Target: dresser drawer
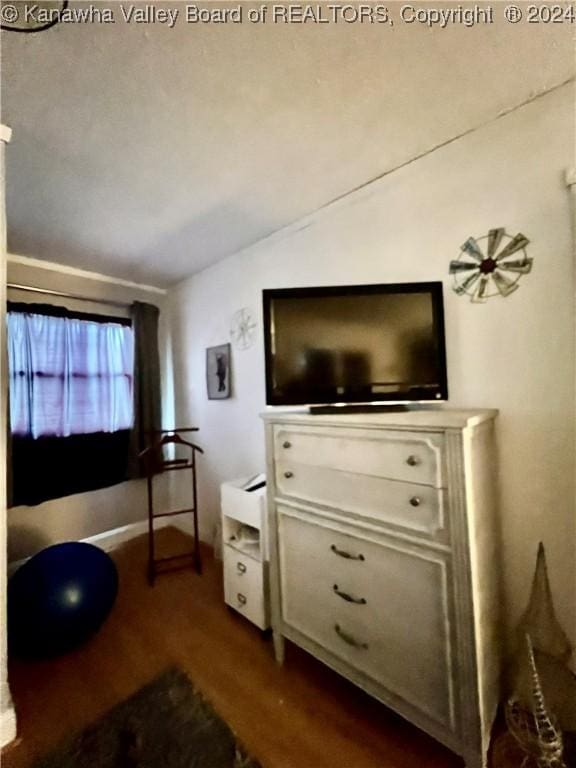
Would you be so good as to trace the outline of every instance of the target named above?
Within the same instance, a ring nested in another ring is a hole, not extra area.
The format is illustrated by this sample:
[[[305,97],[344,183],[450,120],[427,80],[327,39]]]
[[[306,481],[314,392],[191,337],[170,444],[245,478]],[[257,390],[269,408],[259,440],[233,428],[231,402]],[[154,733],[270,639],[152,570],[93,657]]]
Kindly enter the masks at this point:
[[[442,447],[443,435],[434,433],[420,434],[374,430],[329,428],[311,428],[279,425],[274,428],[274,446],[276,463],[297,463],[312,467],[324,468],[366,476],[372,476],[437,487],[443,487]]]
[[[226,603],[238,611],[251,621],[261,628],[267,628],[267,619],[265,607],[264,584],[263,563],[242,554],[228,545],[224,545],[224,591]]]
[[[450,556],[434,552],[428,553],[393,543],[376,543],[292,516],[289,511],[279,508],[279,552],[281,568],[281,608],[283,621],[356,670],[367,676],[444,726],[454,727],[454,671],[450,652],[452,617],[449,590]]]
[[[294,499],[330,507],[365,518],[402,528],[409,532],[435,539],[446,538],[445,494],[443,490],[428,486],[396,481],[381,477],[363,475],[322,467],[294,463],[283,460],[276,465],[276,486],[278,496]]]

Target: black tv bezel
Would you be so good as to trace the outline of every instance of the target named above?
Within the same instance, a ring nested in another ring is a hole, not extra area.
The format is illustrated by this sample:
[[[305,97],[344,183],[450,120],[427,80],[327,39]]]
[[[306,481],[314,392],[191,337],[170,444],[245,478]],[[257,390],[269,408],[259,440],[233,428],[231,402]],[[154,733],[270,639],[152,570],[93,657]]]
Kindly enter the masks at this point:
[[[265,358],[266,404],[270,406],[303,406],[361,404],[368,405],[382,403],[396,404],[417,403],[440,403],[448,400],[447,366],[444,316],[443,285],[441,281],[427,282],[375,284],[267,289],[262,290]],[[439,388],[432,393],[413,390],[406,392],[389,393],[374,395],[368,402],[364,399],[345,396],[345,400],[294,399],[284,397],[280,398],[273,395],[272,376],[271,323],[271,305],[274,299],[285,298],[320,298],[328,296],[342,296],[374,294],[391,294],[394,293],[429,293],[432,299],[434,336],[438,349],[438,359],[440,370]],[[428,395],[420,398],[419,393]]]

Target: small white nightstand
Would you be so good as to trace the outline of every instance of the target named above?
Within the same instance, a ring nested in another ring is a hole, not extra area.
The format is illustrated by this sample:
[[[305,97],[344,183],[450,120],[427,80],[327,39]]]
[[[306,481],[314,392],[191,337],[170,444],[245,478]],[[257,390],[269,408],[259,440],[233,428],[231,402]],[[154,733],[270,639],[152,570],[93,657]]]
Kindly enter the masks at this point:
[[[241,478],[237,480],[226,482],[221,485],[221,502],[224,576],[224,592],[225,602],[263,630],[269,627],[268,553],[266,530],[266,486],[250,491],[246,490],[264,481],[264,475]]]

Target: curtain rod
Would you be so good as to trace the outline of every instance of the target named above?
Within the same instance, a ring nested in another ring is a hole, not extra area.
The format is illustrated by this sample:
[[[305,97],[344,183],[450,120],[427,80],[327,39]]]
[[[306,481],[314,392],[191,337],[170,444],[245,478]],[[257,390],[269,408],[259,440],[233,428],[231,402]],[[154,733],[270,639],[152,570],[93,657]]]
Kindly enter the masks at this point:
[[[49,295],[76,300],[92,302],[94,303],[127,309],[131,307],[131,303],[103,299],[99,299],[60,291],[21,284],[7,283],[7,288],[12,289]]]

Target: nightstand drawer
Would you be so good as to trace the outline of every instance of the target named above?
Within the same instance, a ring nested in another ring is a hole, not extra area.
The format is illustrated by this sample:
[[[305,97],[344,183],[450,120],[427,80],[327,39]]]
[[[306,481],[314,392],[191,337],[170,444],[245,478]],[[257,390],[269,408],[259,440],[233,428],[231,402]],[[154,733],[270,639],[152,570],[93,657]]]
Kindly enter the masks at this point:
[[[443,435],[432,433],[428,435],[363,429],[342,429],[277,426],[274,431],[275,457],[278,464],[295,463],[318,468],[325,468],[359,475],[385,478],[419,484],[426,484],[438,488],[443,486],[442,448]]]
[[[224,591],[226,603],[238,611],[262,629],[268,625],[265,607],[263,563],[248,556],[243,555],[230,546],[224,545]]]

